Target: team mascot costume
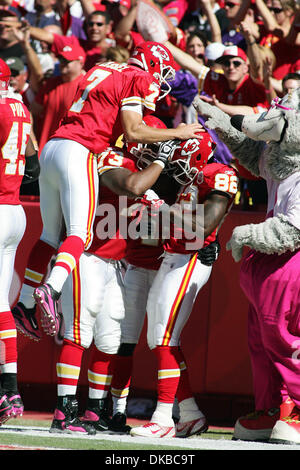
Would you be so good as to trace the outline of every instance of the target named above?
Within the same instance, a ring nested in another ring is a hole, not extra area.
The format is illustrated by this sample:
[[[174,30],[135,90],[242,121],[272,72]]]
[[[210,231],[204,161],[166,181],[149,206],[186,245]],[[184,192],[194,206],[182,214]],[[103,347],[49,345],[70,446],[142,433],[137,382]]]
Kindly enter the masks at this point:
[[[265,441],[289,444],[300,444],[300,229],[300,88],[280,99],[275,99],[267,112],[248,116],[236,115],[231,118],[216,107],[206,103],[199,95],[195,97],[193,104],[198,113],[206,118],[206,126],[210,129],[214,129],[240,163],[254,175],[265,179],[268,191],[268,207],[265,221],[257,224],[251,224],[235,227],[227,246],[236,262],[242,259],[240,275],[240,284],[249,302],[248,327],[248,343],[252,369],[255,404],[255,412],[238,419],[235,425],[234,438],[253,441]],[[251,247],[243,258],[243,246]]]

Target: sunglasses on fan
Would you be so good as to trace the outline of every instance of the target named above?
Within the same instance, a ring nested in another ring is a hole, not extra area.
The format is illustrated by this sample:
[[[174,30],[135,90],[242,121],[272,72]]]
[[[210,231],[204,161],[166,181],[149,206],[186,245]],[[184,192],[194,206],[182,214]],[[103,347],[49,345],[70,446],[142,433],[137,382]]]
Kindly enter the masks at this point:
[[[226,67],[230,67],[231,64],[236,68],[240,67],[243,63],[243,62],[236,60],[231,60],[233,61],[227,60],[226,60],[222,62],[222,66],[223,65]]]

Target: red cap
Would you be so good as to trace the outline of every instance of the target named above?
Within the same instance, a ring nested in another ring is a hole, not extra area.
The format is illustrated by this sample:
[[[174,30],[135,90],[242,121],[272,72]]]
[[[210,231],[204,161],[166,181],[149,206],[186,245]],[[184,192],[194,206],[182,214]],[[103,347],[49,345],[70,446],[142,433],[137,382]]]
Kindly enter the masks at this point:
[[[220,57],[215,61],[218,63],[222,63],[226,58],[231,57],[238,57],[242,59],[243,61],[247,62],[248,59],[246,54],[245,51],[237,46],[226,46],[223,53],[221,57]]]
[[[63,48],[58,50],[57,53],[58,56],[62,56],[65,59],[69,61],[79,60],[84,63],[86,55],[85,52],[82,47],[78,44],[68,44],[63,47]]]

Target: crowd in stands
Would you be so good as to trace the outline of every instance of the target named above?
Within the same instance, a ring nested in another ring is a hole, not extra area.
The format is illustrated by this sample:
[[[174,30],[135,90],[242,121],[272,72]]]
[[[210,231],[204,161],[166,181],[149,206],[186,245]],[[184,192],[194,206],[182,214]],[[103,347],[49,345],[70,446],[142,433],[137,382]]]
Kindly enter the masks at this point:
[[[291,89],[300,86],[300,4],[295,0],[236,0],[232,1],[196,0],[157,0],[153,2],[170,23],[170,31],[163,38],[143,29],[138,28],[137,15],[139,0],[0,0],[0,58],[6,61],[12,72],[11,86],[17,94],[21,95],[31,114],[36,143],[39,153],[57,127],[64,113],[70,106],[77,86],[87,70],[100,62],[109,61],[126,62],[134,47],[145,39],[162,42],[170,49],[177,64],[176,78],[172,84],[172,92],[157,106],[156,115],[170,127],[180,121],[191,122],[196,118],[191,103],[198,91],[210,102],[230,115],[256,113],[269,108],[273,98],[282,96]],[[265,202],[266,195],[264,183],[256,180],[242,168],[238,167],[243,185],[235,202],[242,208],[257,207]],[[226,147],[218,142],[217,158],[222,162],[236,164]],[[38,184],[34,183],[23,190],[23,194],[38,194]]]

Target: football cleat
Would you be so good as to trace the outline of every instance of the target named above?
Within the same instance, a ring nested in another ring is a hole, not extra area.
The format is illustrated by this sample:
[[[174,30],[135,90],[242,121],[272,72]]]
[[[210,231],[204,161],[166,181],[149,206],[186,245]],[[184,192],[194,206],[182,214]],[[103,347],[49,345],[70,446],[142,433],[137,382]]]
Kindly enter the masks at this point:
[[[46,334],[54,336],[58,333],[60,326],[60,319],[58,311],[58,300],[61,294],[57,292],[48,284],[43,284],[36,288],[33,294],[37,304],[40,307],[42,315],[41,320],[42,326]]]
[[[88,401],[87,408],[83,417],[82,421],[92,426],[96,431],[101,432],[109,430],[109,424],[110,420],[108,410],[108,398],[102,399],[90,399],[89,397]]]
[[[54,417],[49,431],[51,433],[65,433],[70,434],[75,433],[90,435],[95,435],[96,431],[93,426],[85,422],[81,421],[78,417],[78,404],[77,400],[73,397],[67,396],[62,397],[58,397],[58,403],[54,413]]]
[[[7,391],[6,394],[8,401],[11,405],[13,409],[14,417],[20,417],[23,415],[24,409],[24,405],[22,401],[21,397],[18,391]]]
[[[157,423],[150,422],[144,425],[132,428],[130,432],[130,435],[136,437],[136,436],[154,438],[163,438],[161,437],[170,438],[175,437],[175,426],[162,426]]]
[[[280,419],[276,423],[272,430],[269,442],[273,443],[290,444],[300,444],[300,409],[294,405],[293,401],[289,399],[281,405],[280,412]],[[285,406],[288,400],[289,407]]]
[[[26,336],[33,340],[38,341],[41,339],[41,335],[35,314],[36,314],[36,305],[32,308],[26,308],[22,302],[18,302],[12,310],[12,314],[14,318],[17,330]]]
[[[116,433],[126,434],[130,434],[131,428],[129,425],[126,425],[126,414],[120,412],[116,412],[118,413],[114,414],[109,424],[109,430]]]
[[[238,419],[235,424],[233,438],[234,440],[257,441],[268,441],[271,435],[273,427],[279,418],[280,414],[279,408],[274,408],[267,410],[260,410],[256,411]]]
[[[13,408],[6,395],[5,393],[4,395],[0,396],[0,426],[6,422],[9,419],[13,417],[14,417],[14,412]]]
[[[180,420],[176,425],[176,437],[185,438],[189,437],[190,436],[200,434],[206,432],[208,429],[208,425],[205,417],[204,416],[203,417],[190,421],[186,422],[182,422]]]

